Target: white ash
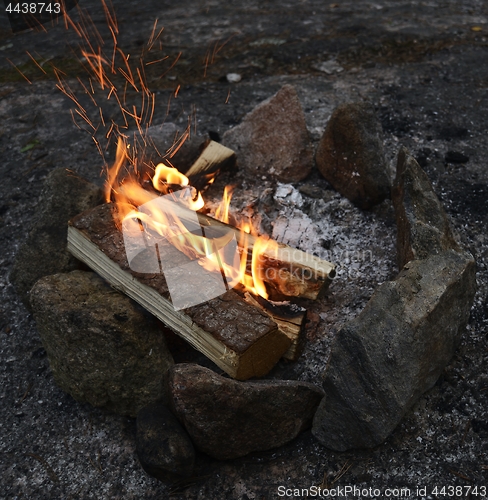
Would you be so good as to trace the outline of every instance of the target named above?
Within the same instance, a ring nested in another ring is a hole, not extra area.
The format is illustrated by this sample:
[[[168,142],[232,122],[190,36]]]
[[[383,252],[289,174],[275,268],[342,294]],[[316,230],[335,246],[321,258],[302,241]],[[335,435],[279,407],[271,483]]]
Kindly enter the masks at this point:
[[[329,354],[330,344],[334,334],[346,322],[359,314],[379,284],[395,277],[397,273],[395,239],[396,235],[390,201],[386,201],[373,212],[362,211],[336,192],[324,190],[321,198],[315,198],[302,194],[292,184],[278,184],[274,187],[263,187],[235,190],[230,208],[237,217],[250,217],[261,232],[267,232],[273,239],[335,263],[337,274],[324,298],[314,301],[300,301],[308,310],[307,342],[304,352],[298,361],[286,366],[286,376],[318,384]],[[213,200],[208,206],[214,209],[219,201]],[[280,367],[272,373],[281,377]]]

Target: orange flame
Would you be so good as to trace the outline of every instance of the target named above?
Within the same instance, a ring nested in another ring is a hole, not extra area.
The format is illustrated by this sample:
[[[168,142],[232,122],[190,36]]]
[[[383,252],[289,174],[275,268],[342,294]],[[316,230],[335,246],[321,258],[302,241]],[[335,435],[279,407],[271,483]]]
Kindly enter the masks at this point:
[[[225,223],[229,223],[229,212],[232,195],[233,188],[230,186],[225,186],[222,201],[219,205],[215,211],[215,218]]]
[[[204,201],[199,191],[189,185],[189,179],[175,168],[162,163],[158,164],[151,180],[154,191],[145,189],[136,177],[127,173],[126,164],[131,161],[128,146],[124,138],[119,137],[114,165],[108,170],[105,191],[106,202],[113,199],[117,207],[118,217],[117,225],[119,229],[125,221],[124,230],[128,227],[135,231],[140,231],[140,224],[169,241],[179,250],[192,259],[202,259],[198,262],[209,271],[222,273],[225,277],[228,287],[232,288],[240,283],[253,294],[268,297],[264,279],[265,274],[263,254],[272,252],[274,243],[270,238],[250,236],[257,233],[250,222],[246,220],[236,223],[240,230],[237,243],[238,252],[234,252],[232,256],[225,256],[218,250],[227,246],[234,238],[235,232],[218,226],[215,230],[218,237],[209,238],[204,235],[194,234],[188,230],[188,210],[197,211],[204,207]],[[215,218],[228,224],[230,217],[230,204],[232,197],[232,187],[226,185],[222,201],[215,211]],[[138,208],[153,200],[161,199],[160,193],[169,195],[183,204],[183,208],[173,208],[169,212],[165,206],[155,203],[144,206],[144,212]],[[178,185],[186,191],[172,192],[168,185]],[[249,238],[253,238],[252,246]]]
[[[156,167],[154,176],[152,180],[153,185],[156,190],[160,190],[160,183],[163,182],[163,183],[178,184],[182,186],[188,186],[189,180],[185,175],[181,173],[174,167],[170,167],[160,162]]]

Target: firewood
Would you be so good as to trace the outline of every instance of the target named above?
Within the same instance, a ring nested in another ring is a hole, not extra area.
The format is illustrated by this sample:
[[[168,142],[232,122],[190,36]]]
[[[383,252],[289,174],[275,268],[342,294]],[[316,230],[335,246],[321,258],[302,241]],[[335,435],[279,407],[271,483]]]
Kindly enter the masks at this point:
[[[293,361],[297,360],[303,350],[304,339],[303,330],[306,318],[306,309],[292,303],[286,302],[277,303],[269,301],[259,296],[254,296],[245,291],[244,297],[247,303],[257,306],[277,324],[279,329],[289,337],[292,342],[291,346],[283,356],[283,358]]]
[[[261,277],[267,285],[269,296],[274,300],[285,300],[289,297],[299,297],[313,300],[319,298],[325,292],[335,275],[335,266],[331,263],[308,253],[281,243],[273,242],[269,249],[264,249],[259,257],[260,265],[265,271]],[[230,232],[234,233],[236,241],[241,247],[243,233],[240,229],[215,219],[200,212],[196,212],[202,231],[207,234],[214,234],[218,237]],[[191,210],[180,204],[174,204],[175,213],[182,222],[190,227],[195,226],[195,211]],[[250,256],[258,238],[251,234],[246,234],[246,239],[248,254]],[[154,192],[146,191],[147,197],[157,199],[159,195]],[[124,194],[124,187],[120,186],[119,192]]]
[[[210,140],[201,154],[192,166],[184,173],[190,180],[190,184],[200,190],[207,186],[212,179],[218,174],[220,170],[234,166],[236,161],[236,156],[234,151],[214,141]]]
[[[281,243],[276,243],[276,249],[265,250],[260,257],[261,266],[266,270],[262,279],[268,286],[268,290],[272,298],[277,300],[289,297],[300,297],[314,300],[322,296],[335,276],[335,266],[331,263],[308,253]],[[224,223],[204,214],[198,213],[199,224],[204,228],[212,228],[234,232],[238,243],[241,239],[241,230],[231,225]],[[249,234],[247,238],[248,246],[248,252],[251,252],[257,240],[256,236]],[[193,213],[187,209],[182,208],[178,215],[184,219],[186,212],[190,221]]]
[[[232,377],[241,380],[265,375],[291,346],[291,340],[268,315],[246,302],[243,297],[231,290],[219,297],[181,311],[175,310],[171,302],[168,286],[163,274],[145,274],[132,272],[128,263],[122,234],[115,225],[113,214],[116,209],[113,204],[105,204],[79,215],[70,221],[68,231],[68,248],[71,253],[90,267],[108,281],[111,285],[125,293],[154,315],[206,356]],[[181,258],[187,258],[179,252]]]

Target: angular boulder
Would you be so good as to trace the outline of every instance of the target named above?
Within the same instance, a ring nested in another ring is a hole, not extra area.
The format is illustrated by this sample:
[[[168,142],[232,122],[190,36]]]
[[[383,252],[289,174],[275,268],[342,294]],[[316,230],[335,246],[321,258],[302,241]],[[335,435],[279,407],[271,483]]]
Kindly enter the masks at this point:
[[[49,173],[45,181],[36,210],[36,215],[32,223],[32,228],[26,240],[18,250],[10,279],[25,306],[30,310],[29,293],[36,281],[42,277],[52,274],[70,271],[79,268],[80,264],[67,250],[67,222],[74,216],[103,202],[103,192],[99,187],[81,178],[71,171],[64,168],[57,168]]]
[[[51,275],[40,279],[31,291],[31,305],[43,345],[47,353],[54,379],[58,386],[77,400],[121,414],[135,417],[140,409],[150,403],[164,398],[166,375],[173,362],[171,355],[167,349],[163,335],[153,318],[149,316],[129,298],[113,289],[94,272],[74,271],[70,273]]]
[[[385,440],[422,393],[432,387],[453,355],[467,324],[476,288],[475,264],[471,254],[450,250],[439,254],[407,263],[397,278],[378,287],[363,311],[339,331],[334,342],[324,377],[323,388],[326,394],[315,415],[312,432],[323,445],[334,450],[343,451],[354,448],[371,448]]]
[[[423,259],[433,254],[438,254],[450,249],[461,250],[454,237],[446,214],[441,203],[438,198],[427,175],[406,148],[402,147],[398,155],[396,177],[392,189],[392,200],[394,205],[397,225],[397,249],[398,261],[400,270],[408,261],[415,259]]]
[[[169,386],[171,409],[183,424],[198,449],[217,459],[230,459],[240,457],[254,451],[265,450],[280,446],[290,441],[311,425],[314,412],[323,396],[323,392],[315,386],[306,382],[266,380],[255,382],[240,382],[220,376],[208,369],[195,364],[176,364],[170,372]]]
[[[177,419],[163,402],[155,402],[141,409],[137,416],[136,451],[140,462],[144,470],[149,474],[163,481],[176,480],[192,475],[195,461],[195,451],[192,443],[188,435]]]
[[[263,176],[271,176],[283,182],[298,182],[309,175],[313,166],[313,160],[312,147],[303,112],[298,96],[294,87],[290,85],[285,85],[271,98],[261,103],[245,117],[241,123],[224,134],[222,140],[223,144],[236,152],[239,166],[254,175]]]
[[[342,104],[335,109],[330,118],[316,152],[316,160],[317,168],[326,180],[341,194],[349,199],[360,208],[368,209],[382,201],[390,195],[390,177],[383,150],[383,137],[381,124],[376,116],[374,108],[371,104],[364,102]]]

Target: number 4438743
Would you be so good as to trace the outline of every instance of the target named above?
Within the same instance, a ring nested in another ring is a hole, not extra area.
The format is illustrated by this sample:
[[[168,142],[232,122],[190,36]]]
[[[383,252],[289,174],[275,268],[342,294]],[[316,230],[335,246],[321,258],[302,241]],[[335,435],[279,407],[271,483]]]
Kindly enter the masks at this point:
[[[486,498],[487,489],[486,486],[452,486],[434,487],[431,494],[437,497],[462,497],[466,498],[470,495],[473,497],[479,497]]]
[[[49,3],[37,2],[23,3],[17,2],[19,3],[11,3],[7,4],[6,8],[6,12],[10,13],[37,14],[47,13],[58,14],[61,12],[61,3]]]

